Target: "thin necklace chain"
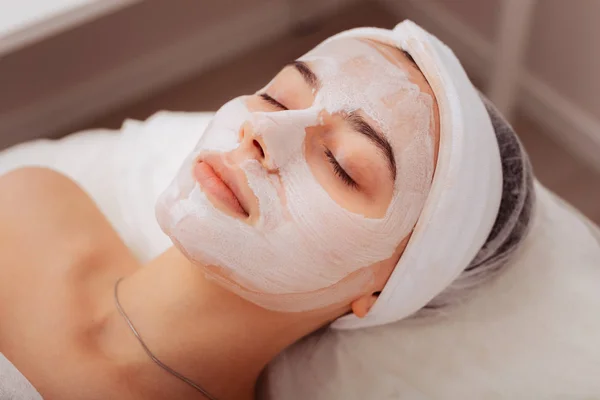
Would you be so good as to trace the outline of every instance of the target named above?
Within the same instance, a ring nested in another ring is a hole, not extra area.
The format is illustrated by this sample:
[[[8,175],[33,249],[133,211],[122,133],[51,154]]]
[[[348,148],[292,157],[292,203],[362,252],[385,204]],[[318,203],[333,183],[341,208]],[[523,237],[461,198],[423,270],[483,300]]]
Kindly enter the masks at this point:
[[[124,319],[132,332],[146,353],[151,359],[154,362],[161,368],[192,387],[201,393],[210,400],[218,400],[211,395],[202,387],[183,375],[174,370],[165,364],[156,357],[147,346],[119,302],[118,293],[118,287],[123,278],[119,278],[115,284],[114,289],[114,297],[117,309]]]

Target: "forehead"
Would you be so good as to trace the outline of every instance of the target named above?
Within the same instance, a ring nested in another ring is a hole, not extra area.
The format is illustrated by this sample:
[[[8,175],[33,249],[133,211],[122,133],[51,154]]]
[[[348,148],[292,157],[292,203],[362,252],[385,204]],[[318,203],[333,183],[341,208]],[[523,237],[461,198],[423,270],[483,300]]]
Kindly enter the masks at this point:
[[[365,75],[376,72],[382,69],[394,69],[403,71],[405,73],[414,70],[420,73],[413,62],[407,57],[401,49],[370,39],[356,38],[340,38],[328,41],[320,44],[300,58],[302,61],[311,62],[315,62],[323,64],[337,62],[346,73],[353,73]]]
[[[322,104],[331,113],[342,111],[350,112],[359,111],[366,117],[393,142],[400,139],[399,133],[405,133],[403,140],[410,131],[409,126],[425,117],[424,113],[429,113],[431,104],[422,96],[420,85],[415,82],[413,75],[420,73],[402,51],[393,47],[365,39],[349,38],[340,38],[320,44],[299,59],[308,64],[319,78],[320,84],[316,102]]]

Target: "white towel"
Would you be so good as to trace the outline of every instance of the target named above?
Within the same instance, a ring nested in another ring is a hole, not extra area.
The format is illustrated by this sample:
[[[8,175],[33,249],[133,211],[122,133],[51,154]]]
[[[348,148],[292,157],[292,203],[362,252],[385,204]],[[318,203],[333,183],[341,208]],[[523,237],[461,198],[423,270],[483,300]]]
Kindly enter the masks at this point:
[[[41,396],[31,384],[16,368],[1,352],[0,355],[0,400],[42,400]]]

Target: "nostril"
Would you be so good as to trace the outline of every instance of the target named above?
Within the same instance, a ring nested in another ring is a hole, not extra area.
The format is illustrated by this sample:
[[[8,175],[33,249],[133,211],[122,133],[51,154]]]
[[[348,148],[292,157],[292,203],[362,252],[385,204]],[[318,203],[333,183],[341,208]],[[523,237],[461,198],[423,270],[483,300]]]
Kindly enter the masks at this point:
[[[260,143],[255,139],[253,141],[253,146],[259,151],[261,158],[264,158],[265,156],[263,149]]]

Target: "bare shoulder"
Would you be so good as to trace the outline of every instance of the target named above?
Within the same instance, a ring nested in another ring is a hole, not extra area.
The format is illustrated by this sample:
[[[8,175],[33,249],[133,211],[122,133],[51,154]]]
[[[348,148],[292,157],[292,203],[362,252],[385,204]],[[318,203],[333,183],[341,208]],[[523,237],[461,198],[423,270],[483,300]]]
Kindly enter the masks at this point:
[[[137,262],[90,197],[73,181],[60,173],[44,168],[23,168],[0,176],[0,350],[41,390],[61,385],[64,380],[48,381],[49,376],[74,376],[83,366],[79,340],[90,332],[90,316],[95,314],[101,303],[97,300],[112,289],[113,283],[120,277],[128,274],[138,267]],[[61,354],[61,371],[56,370],[56,354]],[[26,347],[22,344],[26,336]]]
[[[1,229],[14,228],[13,234],[17,234],[27,229],[29,235],[35,236],[56,233],[58,227],[62,233],[69,234],[74,229],[79,229],[84,226],[90,227],[98,223],[102,224],[103,217],[89,196],[74,182],[64,175],[50,169],[38,167],[28,167],[15,170],[0,177],[0,218],[3,222]]]
[[[42,167],[24,167],[9,172],[0,176],[0,200],[7,205],[13,205],[25,201],[34,200],[38,195],[51,196],[47,199],[51,200],[59,195],[76,195],[81,190],[78,185],[66,176],[56,171]]]
[[[24,167],[9,172],[0,176],[0,200],[4,206],[15,206],[24,202],[28,203],[33,200],[38,200],[38,196],[45,196],[49,201],[56,197],[60,194],[62,196],[71,194],[72,195],[81,190],[74,182],[64,175],[60,173],[50,169],[42,167]],[[4,207],[3,211],[8,211]]]
[[[13,254],[21,259],[42,258],[49,263],[54,258],[72,257],[79,253],[86,253],[94,250],[124,252],[126,248],[107,220],[86,192],[68,177],[50,169],[37,167],[16,169],[0,177],[0,261]]]

